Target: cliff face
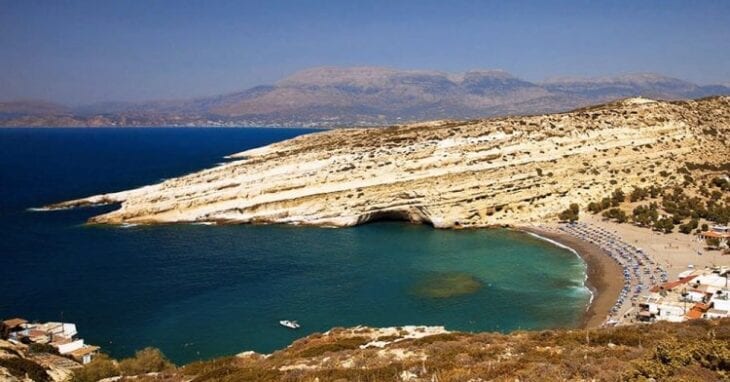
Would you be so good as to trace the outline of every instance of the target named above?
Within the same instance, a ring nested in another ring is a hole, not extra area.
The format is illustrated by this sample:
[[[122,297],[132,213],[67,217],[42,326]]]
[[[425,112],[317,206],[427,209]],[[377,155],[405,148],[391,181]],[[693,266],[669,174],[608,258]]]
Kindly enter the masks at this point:
[[[439,121],[376,129],[342,129],[308,135],[232,155],[231,161],[220,166],[137,189],[101,195],[55,204],[48,208],[64,208],[107,203],[122,203],[119,209],[90,219],[95,223],[137,223],[206,222],[229,223],[282,223],[336,226],[350,226],[380,219],[395,219],[427,223],[439,228],[470,227],[538,222],[553,218],[571,203],[583,205],[599,199],[618,187],[628,191],[634,186],[665,185],[682,180],[680,170],[689,162],[719,164],[728,162],[730,149],[727,134],[730,129],[730,97],[716,97],[697,101],[662,102],[636,98],[560,114],[465,121]]]

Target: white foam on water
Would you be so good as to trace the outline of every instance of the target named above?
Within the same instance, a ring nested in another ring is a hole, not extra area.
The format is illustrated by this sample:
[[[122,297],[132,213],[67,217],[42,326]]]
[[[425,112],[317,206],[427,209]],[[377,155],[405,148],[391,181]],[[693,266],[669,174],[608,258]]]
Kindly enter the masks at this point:
[[[588,279],[587,264],[577,251],[573,248],[551,239],[547,238],[535,233],[531,232],[526,232],[531,236],[550,243],[554,245],[567,250],[571,252],[577,256],[586,266],[586,270],[583,282],[583,289],[588,290],[590,296],[588,305],[586,308],[586,312],[592,304],[594,297],[594,292],[588,287],[587,283]]]

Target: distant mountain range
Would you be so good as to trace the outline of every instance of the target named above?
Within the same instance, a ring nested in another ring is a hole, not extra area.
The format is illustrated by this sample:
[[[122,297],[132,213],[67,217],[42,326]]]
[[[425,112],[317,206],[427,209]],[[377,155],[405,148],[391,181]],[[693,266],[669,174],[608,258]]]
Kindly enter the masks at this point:
[[[662,100],[692,99],[715,95],[730,95],[730,85],[702,86],[678,79],[655,74],[634,74],[594,78],[557,78],[535,83],[523,80],[501,70],[472,71],[458,74],[435,71],[400,70],[369,67],[338,68],[323,67],[303,70],[272,85],[260,86],[235,93],[198,99],[123,103],[106,102],[73,108],[51,103],[35,101],[20,101],[0,103],[0,126],[323,126],[381,125],[433,119],[464,119],[498,115],[517,115],[558,112],[627,97],[641,96]]]

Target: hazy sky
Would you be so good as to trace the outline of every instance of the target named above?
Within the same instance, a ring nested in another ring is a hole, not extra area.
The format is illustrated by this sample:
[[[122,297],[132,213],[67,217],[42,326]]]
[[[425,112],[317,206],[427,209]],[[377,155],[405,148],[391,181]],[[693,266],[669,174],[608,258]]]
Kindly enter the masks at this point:
[[[73,104],[107,101],[194,97],[235,91],[256,85],[270,83],[297,70],[313,66],[349,66],[360,65],[459,71],[480,68],[501,68],[530,81],[565,75],[600,75],[633,72],[656,72],[704,84],[730,82],[730,1],[606,1],[599,5],[596,1],[313,1],[206,1],[118,0],[61,1],[0,0],[0,100],[35,98]]]

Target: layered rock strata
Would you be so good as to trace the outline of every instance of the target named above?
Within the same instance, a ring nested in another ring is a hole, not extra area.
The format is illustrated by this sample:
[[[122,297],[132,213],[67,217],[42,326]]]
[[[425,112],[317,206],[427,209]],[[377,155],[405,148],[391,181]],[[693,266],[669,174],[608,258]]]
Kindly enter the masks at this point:
[[[572,202],[583,206],[608,194],[617,187],[628,191],[634,186],[667,185],[683,178],[679,171],[688,162],[718,164],[730,162],[730,149],[727,134],[730,129],[730,97],[716,97],[696,101],[664,102],[638,98],[558,114],[463,121],[442,121],[369,129],[340,129],[311,134],[231,155],[230,161],[215,167],[137,189],[94,196],[55,204],[47,208],[66,208],[120,202],[120,209],[90,218],[92,223],[131,223],[144,224],[190,222],[237,223],[278,223],[332,226],[352,226],[375,220],[391,219],[427,223],[439,228],[476,227],[533,223],[553,219]]]

